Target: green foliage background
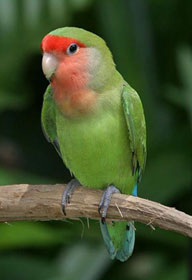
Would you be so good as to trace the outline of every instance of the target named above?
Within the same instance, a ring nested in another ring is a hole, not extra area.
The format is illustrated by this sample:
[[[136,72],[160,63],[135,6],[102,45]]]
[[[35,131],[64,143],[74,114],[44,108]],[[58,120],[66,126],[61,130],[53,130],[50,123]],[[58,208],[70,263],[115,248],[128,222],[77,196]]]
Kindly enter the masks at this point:
[[[148,135],[148,156],[146,170],[139,191],[140,196],[160,202],[192,214],[192,84],[192,23],[191,18],[192,2],[176,0],[165,1],[153,0],[6,0],[0,0],[0,32],[1,36],[0,55],[0,184],[31,183],[67,183],[71,176],[52,147],[46,141],[41,131],[40,114],[43,96],[47,83],[41,71],[41,62],[40,43],[43,36],[49,31],[62,26],[78,26],[96,33],[104,38],[112,51],[118,69],[124,77],[140,94],[145,110]],[[177,280],[190,278],[192,263],[192,247],[188,238],[158,229],[154,231],[148,226],[137,224],[135,253],[127,263],[110,261],[103,244],[99,230],[98,222],[90,220],[89,227],[86,220],[62,222],[30,222],[4,223],[0,224],[0,280],[21,279],[45,280],[76,279],[88,280],[105,279],[155,280],[162,279]]]

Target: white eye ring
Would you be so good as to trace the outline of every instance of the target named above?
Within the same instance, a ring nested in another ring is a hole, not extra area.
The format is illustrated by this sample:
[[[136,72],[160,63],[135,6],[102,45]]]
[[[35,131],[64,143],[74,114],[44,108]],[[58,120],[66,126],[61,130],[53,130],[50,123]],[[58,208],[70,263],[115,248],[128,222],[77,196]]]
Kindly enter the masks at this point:
[[[79,46],[75,43],[71,43],[73,44],[70,44],[66,51],[66,52],[68,55],[72,55],[76,53],[79,49]]]

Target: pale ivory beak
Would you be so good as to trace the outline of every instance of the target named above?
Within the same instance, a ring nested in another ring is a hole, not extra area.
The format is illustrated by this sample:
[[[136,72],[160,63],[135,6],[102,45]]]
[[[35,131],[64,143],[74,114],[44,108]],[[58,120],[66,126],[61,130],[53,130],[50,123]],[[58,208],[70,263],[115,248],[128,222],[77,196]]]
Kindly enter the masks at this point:
[[[44,74],[46,78],[50,81],[52,76],[54,73],[56,69],[58,64],[58,60],[57,59],[53,54],[49,53],[44,52],[46,53],[43,54],[42,63],[42,69]]]

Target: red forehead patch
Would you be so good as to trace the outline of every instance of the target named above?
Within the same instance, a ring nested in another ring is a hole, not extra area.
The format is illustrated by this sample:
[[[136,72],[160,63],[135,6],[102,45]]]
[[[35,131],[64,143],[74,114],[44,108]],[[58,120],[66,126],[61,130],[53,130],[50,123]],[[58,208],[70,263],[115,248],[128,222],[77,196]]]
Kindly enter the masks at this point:
[[[46,35],[43,39],[41,43],[41,48],[43,52],[57,51],[58,52],[65,52],[70,44],[74,43],[78,44],[79,47],[85,47],[85,44],[73,38],[68,37],[64,37],[55,35]]]

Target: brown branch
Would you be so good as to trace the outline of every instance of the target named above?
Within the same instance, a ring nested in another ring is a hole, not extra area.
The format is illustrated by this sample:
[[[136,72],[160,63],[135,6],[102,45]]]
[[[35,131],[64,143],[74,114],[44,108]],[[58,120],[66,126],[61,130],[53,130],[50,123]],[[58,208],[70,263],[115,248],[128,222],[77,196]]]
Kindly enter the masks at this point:
[[[61,185],[29,185],[26,184],[22,185],[0,186],[0,222],[24,220],[62,220],[66,218],[71,218],[88,217],[94,219],[99,219],[100,217],[98,213],[98,205],[101,198],[102,192],[101,190],[90,189],[81,187],[78,187],[73,194],[71,199],[71,203],[67,205],[66,210],[67,216],[64,216],[61,210],[61,199],[63,190],[65,186]],[[134,220],[148,225],[160,227],[167,230],[174,231],[192,237],[192,216],[188,215],[173,208],[167,207],[156,202],[137,197],[120,194],[114,194],[111,200],[110,206],[106,217],[111,220]]]

